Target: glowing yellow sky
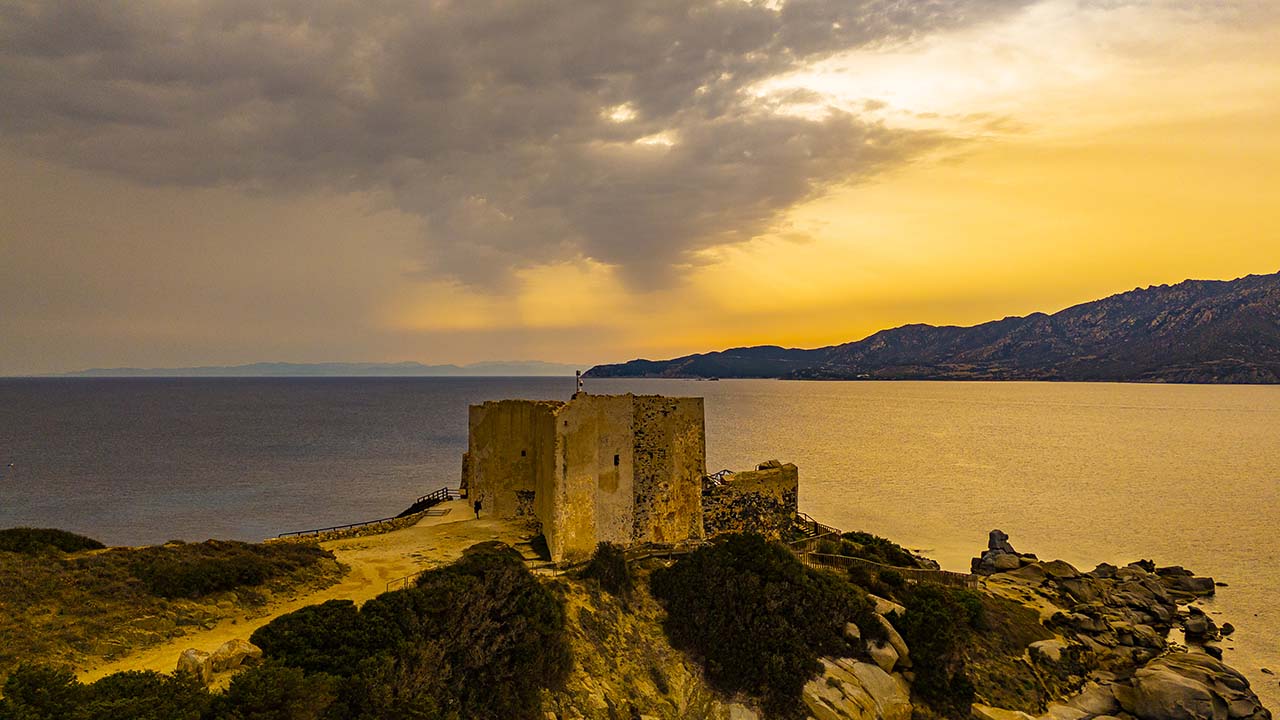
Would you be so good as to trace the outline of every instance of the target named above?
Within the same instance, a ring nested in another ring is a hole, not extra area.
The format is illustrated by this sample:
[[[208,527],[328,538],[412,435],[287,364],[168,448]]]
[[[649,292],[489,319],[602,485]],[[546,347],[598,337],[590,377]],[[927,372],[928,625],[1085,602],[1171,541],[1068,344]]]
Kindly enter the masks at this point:
[[[904,323],[965,324],[1064,307],[1141,286],[1198,278],[1222,279],[1280,270],[1280,42],[1280,2],[1194,3],[1177,0],[1107,3],[1046,0],[1011,15],[900,45],[865,48],[758,86],[762,98],[801,88],[822,94],[787,109],[802,116],[841,107],[892,126],[951,137],[925,157],[792,208],[778,230],[744,243],[712,246],[667,284],[648,290],[625,282],[616,268],[588,258],[516,270],[514,281],[498,288],[467,284],[423,269],[423,221],[377,190],[350,194],[334,188],[271,195],[236,187],[148,184],[0,150],[0,309],[0,374],[70,370],[90,366],[228,364],[266,360],[470,362],[493,359],[533,359],[590,364],[768,343],[812,347],[856,339]],[[629,152],[667,152],[680,138],[660,134]],[[620,104],[609,117],[619,123],[633,122],[635,110]]]
[[[1002,24],[982,26],[887,52],[850,55],[773,85],[817,88],[835,103],[882,102],[884,122],[968,136],[970,142],[866,184],[842,189],[792,211],[790,233],[711,252],[679,288],[646,295],[629,295],[605,267],[591,262],[525,271],[523,291],[505,301],[471,294],[454,285],[429,288],[413,301],[396,300],[387,322],[426,331],[464,326],[474,332],[496,326],[582,328],[583,346],[560,348],[561,334],[535,354],[554,359],[656,357],[755,343],[814,346],[857,339],[877,330],[910,322],[969,324],[1014,314],[1054,310],[1135,287],[1198,278],[1222,279],[1280,270],[1280,52],[1271,32],[1252,24],[1199,23],[1172,4],[1132,10],[1083,12],[1072,3],[1045,3]],[[459,312],[432,312],[443,300]]]

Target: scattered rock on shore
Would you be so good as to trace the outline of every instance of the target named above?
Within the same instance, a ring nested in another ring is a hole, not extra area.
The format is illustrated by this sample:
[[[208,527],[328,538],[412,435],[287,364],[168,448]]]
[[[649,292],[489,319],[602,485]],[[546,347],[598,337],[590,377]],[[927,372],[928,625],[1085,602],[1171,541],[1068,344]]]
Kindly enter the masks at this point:
[[[1261,704],[1243,675],[1210,656],[1196,653],[1172,653],[1152,661],[1135,672],[1131,681],[1113,686],[1114,695],[1123,709],[1142,720],[1270,720],[1271,715]]]
[[[238,639],[232,639],[220,646],[210,657],[212,671],[216,673],[223,672],[237,668],[243,665],[250,665],[259,661],[263,655],[263,651],[255,645],[246,641]]]
[[[1035,555],[1018,553],[1009,542],[1009,535],[998,529],[994,529],[989,534],[988,548],[980,557],[972,559],[971,570],[974,574],[986,575],[1014,570],[1037,560]]]
[[[199,679],[202,683],[207,685],[211,682],[213,673],[210,654],[195,648],[189,648],[181,653],[178,661],[176,670],[180,673],[190,673]]]

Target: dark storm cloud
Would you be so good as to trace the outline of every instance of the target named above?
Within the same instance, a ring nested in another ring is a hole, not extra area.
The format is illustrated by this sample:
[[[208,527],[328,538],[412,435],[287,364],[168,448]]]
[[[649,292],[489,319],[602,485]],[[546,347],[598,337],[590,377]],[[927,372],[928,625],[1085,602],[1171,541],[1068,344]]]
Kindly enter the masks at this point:
[[[10,147],[62,163],[162,185],[235,185],[277,192],[322,187],[390,190],[401,207],[424,218],[433,267],[472,280],[503,277],[511,268],[584,256],[622,267],[634,281],[656,282],[699,249],[739,241],[772,228],[786,209],[829,188],[908,160],[941,138],[886,127],[839,111],[803,117],[785,111],[779,100],[750,92],[761,81],[840,51],[889,43],[995,16],[1025,4],[1024,0],[799,0],[771,4],[708,0],[508,2],[477,0],[455,2],[264,0],[10,1],[0,5],[0,125]],[[625,121],[610,120],[609,109],[626,105]]]

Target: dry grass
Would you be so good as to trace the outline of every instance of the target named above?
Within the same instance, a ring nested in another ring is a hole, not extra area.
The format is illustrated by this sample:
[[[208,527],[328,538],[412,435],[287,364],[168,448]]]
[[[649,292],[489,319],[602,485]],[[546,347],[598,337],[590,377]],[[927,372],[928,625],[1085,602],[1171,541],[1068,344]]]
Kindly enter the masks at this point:
[[[321,588],[335,583],[345,571],[330,554],[316,549],[304,552],[242,543],[200,543],[138,548],[120,548],[65,554],[54,551],[31,554],[0,552],[0,679],[6,676],[21,661],[40,661],[78,667],[88,663],[121,657],[129,652],[214,625],[218,620],[266,605],[273,595],[308,588]],[[183,593],[158,578],[157,570],[164,570],[164,578],[207,573],[222,574],[226,582]]]

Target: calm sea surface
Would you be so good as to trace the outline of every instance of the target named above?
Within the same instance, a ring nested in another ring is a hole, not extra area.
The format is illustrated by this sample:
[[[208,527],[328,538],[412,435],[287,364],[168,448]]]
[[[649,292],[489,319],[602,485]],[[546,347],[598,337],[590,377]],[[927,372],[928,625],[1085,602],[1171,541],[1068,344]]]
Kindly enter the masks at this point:
[[[706,396],[709,470],[746,468],[773,457],[801,466],[801,509],[832,525],[875,532],[927,553],[949,569],[965,570],[993,527],[1007,531],[1017,549],[1081,566],[1150,558],[1161,564],[1180,564],[1229,584],[1207,608],[1238,627],[1226,659],[1248,675],[1270,708],[1280,708],[1280,685],[1259,668],[1280,666],[1280,388],[1095,384],[603,380],[587,382],[590,392],[636,392]],[[280,532],[393,515],[419,494],[458,482],[469,403],[511,397],[566,399],[574,391],[572,378],[376,379],[100,379],[0,380],[0,525],[62,526],[119,545],[214,537],[257,540]]]

